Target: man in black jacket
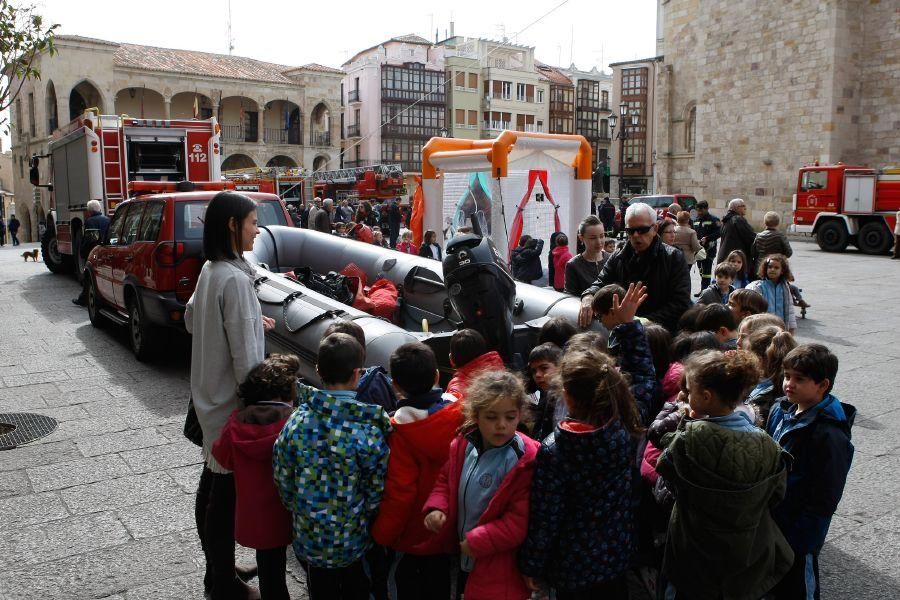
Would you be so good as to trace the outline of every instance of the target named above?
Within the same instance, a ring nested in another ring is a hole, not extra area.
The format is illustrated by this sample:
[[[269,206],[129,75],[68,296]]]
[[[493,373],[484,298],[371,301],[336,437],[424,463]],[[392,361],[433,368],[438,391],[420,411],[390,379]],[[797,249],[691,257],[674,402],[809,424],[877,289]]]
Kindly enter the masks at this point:
[[[706,289],[711,283],[712,272],[715,255],[716,243],[720,236],[721,230],[721,222],[719,218],[709,212],[708,201],[702,200],[697,203],[697,215],[693,225],[700,244],[706,253],[706,258],[698,263],[698,269],[700,273],[700,290]]]
[[[727,214],[723,217],[720,241],[715,264],[725,261],[729,253],[735,250],[742,250],[747,258],[744,268],[749,279],[753,279],[754,267],[751,260],[751,250],[756,233],[752,226],[748,223],[745,217],[747,206],[743,199],[735,198],[729,202]]]
[[[592,298],[601,287],[614,283],[626,288],[632,283],[642,282],[647,288],[648,298],[637,311],[637,315],[655,322],[674,332],[681,315],[691,306],[689,271],[688,266],[681,251],[673,247],[663,244],[657,235],[657,214],[648,204],[636,203],[628,208],[625,217],[625,232],[629,242],[608,259],[596,281],[582,295],[582,306],[578,322],[583,326],[588,325],[593,317],[591,306]]]

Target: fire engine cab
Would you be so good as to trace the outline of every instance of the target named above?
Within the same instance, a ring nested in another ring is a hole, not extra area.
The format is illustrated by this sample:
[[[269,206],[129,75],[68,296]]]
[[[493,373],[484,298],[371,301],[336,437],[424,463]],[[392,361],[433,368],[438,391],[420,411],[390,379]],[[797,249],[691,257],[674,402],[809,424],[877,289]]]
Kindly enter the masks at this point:
[[[332,198],[337,201],[348,200],[352,204],[365,200],[379,200],[395,198],[406,194],[403,171],[399,165],[392,165],[388,164],[363,167],[354,167],[328,171],[316,172],[312,174],[314,194],[322,198]]]
[[[80,252],[83,236],[90,234],[82,229],[88,200],[99,200],[106,215],[114,213],[117,205],[127,199],[138,195],[180,190],[208,190],[234,187],[220,180],[220,155],[219,128],[215,118],[204,120],[159,120],[131,118],[126,115],[101,115],[97,109],[88,109],[82,115],[52,134],[48,154],[32,157],[29,164],[31,183],[51,190],[51,209],[42,243],[45,265],[53,272],[75,272],[80,280],[84,269],[85,259]],[[41,158],[50,158],[50,184],[40,184],[38,165]]]
[[[853,244],[862,252],[868,254],[882,254],[887,252],[891,246],[893,238],[892,233],[896,220],[896,211],[900,209],[900,168],[886,168],[878,170],[868,167],[839,164],[833,165],[821,165],[817,163],[800,168],[798,176],[797,190],[793,197],[793,231],[814,234],[822,251],[843,252],[849,244]]]

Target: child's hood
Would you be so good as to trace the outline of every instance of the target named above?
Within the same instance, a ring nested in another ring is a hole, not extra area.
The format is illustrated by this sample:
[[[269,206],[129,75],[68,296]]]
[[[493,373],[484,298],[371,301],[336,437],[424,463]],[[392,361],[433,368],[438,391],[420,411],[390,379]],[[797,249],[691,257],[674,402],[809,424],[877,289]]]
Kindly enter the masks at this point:
[[[552,254],[556,257],[570,252],[567,246],[557,246],[552,250]]]
[[[461,402],[455,401],[445,406],[426,418],[409,422],[398,423],[396,419],[392,419],[393,432],[392,436],[402,437],[409,447],[414,453],[423,455],[430,460],[446,460],[449,446],[462,421]]]
[[[390,431],[390,423],[388,415],[380,405],[363,403],[353,398],[338,398],[326,391],[302,384],[298,384],[298,393],[301,404],[307,405],[310,410],[321,415],[322,419],[359,422],[373,424],[386,432]]]
[[[474,376],[474,374],[483,370],[492,370],[505,368],[502,358],[497,351],[489,351],[477,357],[458,369],[457,373],[470,377]]]
[[[236,455],[243,455],[257,461],[271,462],[272,454],[272,449],[276,439],[290,415],[293,409],[286,407],[262,406],[250,406],[233,413],[229,424],[221,433],[230,437]]]
[[[828,394],[819,405],[808,410],[811,417],[808,421],[801,416],[791,429],[805,426],[816,420],[821,420],[829,423],[837,427],[847,435],[848,439],[851,438],[851,430],[857,411],[855,406],[842,402],[832,394]],[[790,402],[784,396],[773,407],[773,411],[779,411],[787,415],[793,416],[798,406]]]

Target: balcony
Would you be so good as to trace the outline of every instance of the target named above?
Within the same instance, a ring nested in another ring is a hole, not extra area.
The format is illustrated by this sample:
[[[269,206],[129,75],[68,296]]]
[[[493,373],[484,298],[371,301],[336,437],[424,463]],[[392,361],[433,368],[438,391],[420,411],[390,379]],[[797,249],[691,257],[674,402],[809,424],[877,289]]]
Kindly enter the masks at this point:
[[[391,137],[429,139],[433,137],[439,136],[440,132],[438,128],[432,127],[428,127],[417,125],[402,125],[394,123],[388,123],[382,127],[382,138]]]
[[[312,132],[310,136],[310,146],[322,146],[326,147],[331,146],[331,139],[330,132]]]
[[[221,138],[223,142],[243,142],[254,143],[258,141],[258,130],[255,128],[246,128],[240,125],[221,125]]]
[[[355,89],[348,92],[348,99],[349,103],[356,103],[361,102],[360,97],[359,90]]]
[[[268,144],[279,144],[300,145],[302,138],[302,131],[297,127],[289,129],[269,128],[264,129],[264,141]]]
[[[446,94],[441,91],[435,91],[431,93],[423,91],[388,88],[382,88],[382,101],[399,101],[412,103],[418,101],[422,104],[435,104],[444,105],[446,102]]]
[[[360,137],[360,124],[354,124],[347,127],[347,138],[353,138]]]

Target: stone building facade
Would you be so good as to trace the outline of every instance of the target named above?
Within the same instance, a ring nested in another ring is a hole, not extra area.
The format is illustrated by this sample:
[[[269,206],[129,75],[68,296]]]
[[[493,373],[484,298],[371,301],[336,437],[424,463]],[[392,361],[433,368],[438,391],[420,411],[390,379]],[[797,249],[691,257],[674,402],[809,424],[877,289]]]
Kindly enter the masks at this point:
[[[733,196],[746,198],[752,221],[759,225],[766,210],[777,210],[789,221],[798,168],[813,161],[853,163],[878,167],[900,164],[900,26],[900,10],[894,0],[851,0],[824,2],[805,0],[775,3],[745,3],[720,0],[659,0],[659,17],[662,22],[658,51],[664,55],[656,77],[658,112],[656,178],[659,193],[692,193],[721,209]]]
[[[315,64],[294,67],[263,62],[249,58],[111,42],[62,34],[56,38],[57,55],[37,58],[42,79],[27,81],[11,109],[11,133],[16,211],[27,233],[25,239],[37,239],[38,226],[50,208],[48,191],[31,187],[27,177],[27,160],[32,153],[46,153],[50,134],[89,107],[97,107],[104,114],[123,114],[150,119],[191,118],[196,114],[200,119],[216,116],[222,128],[223,170],[246,167],[282,166],[312,169],[339,168],[340,156],[341,71]],[[41,165],[41,179],[47,180],[46,162]]]

